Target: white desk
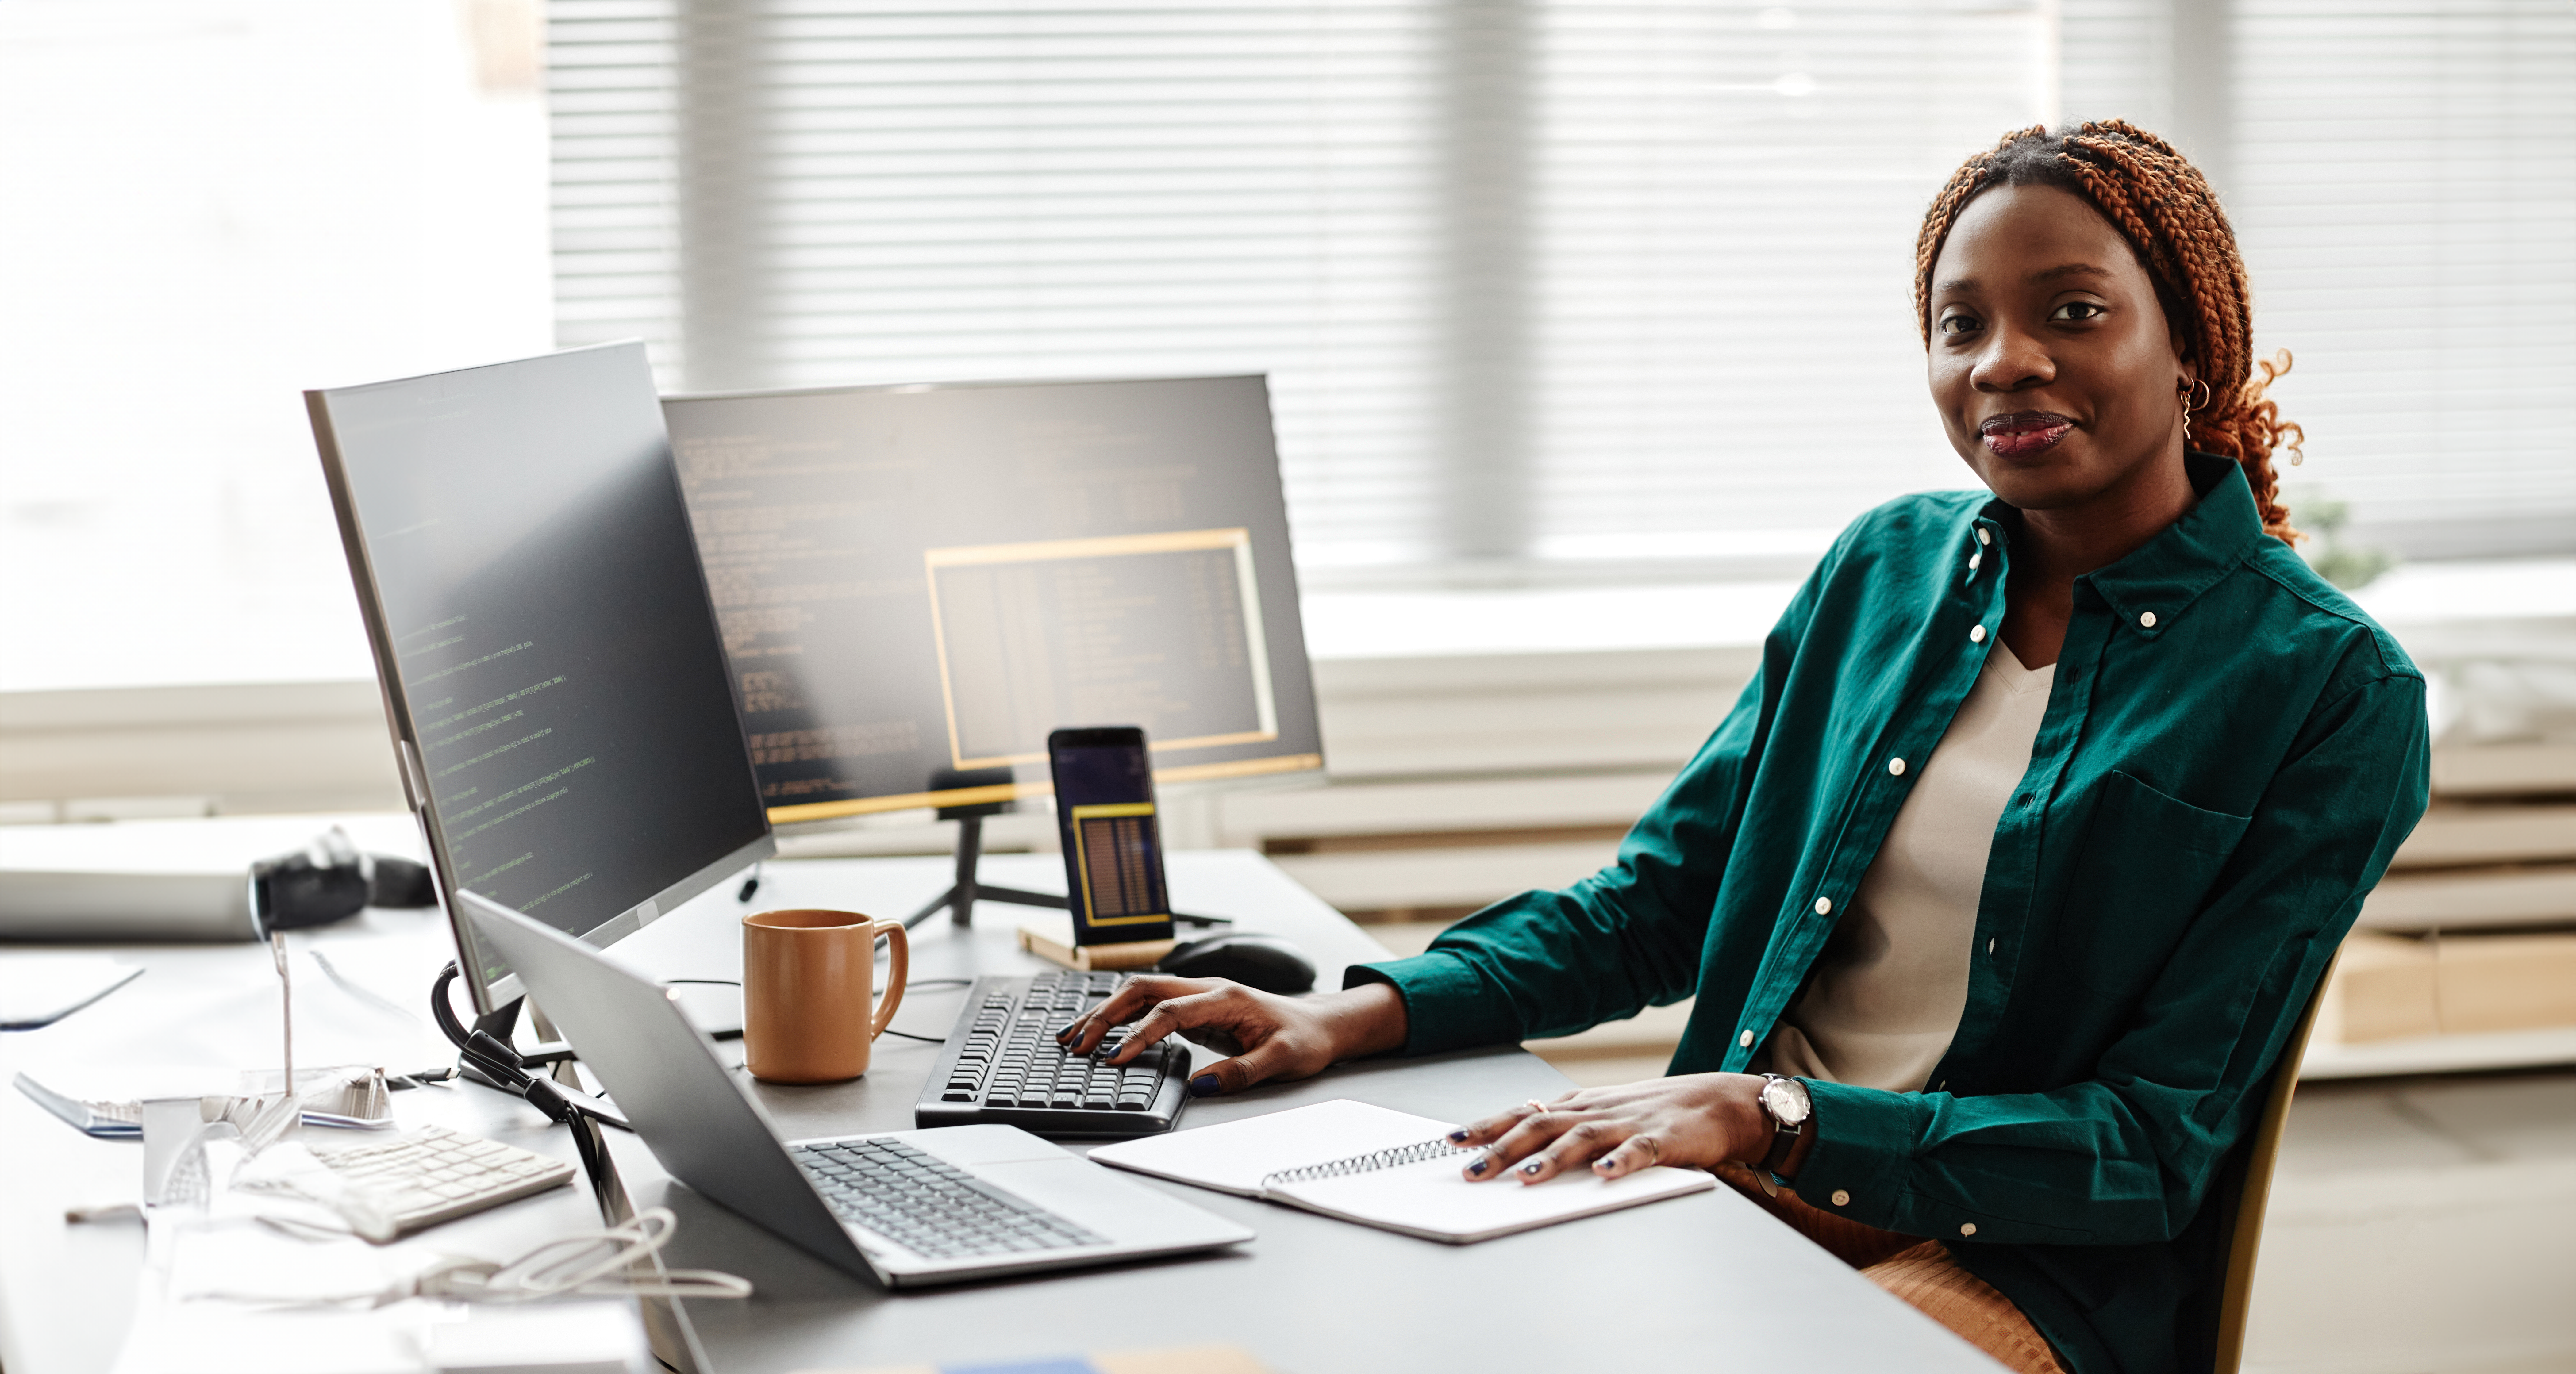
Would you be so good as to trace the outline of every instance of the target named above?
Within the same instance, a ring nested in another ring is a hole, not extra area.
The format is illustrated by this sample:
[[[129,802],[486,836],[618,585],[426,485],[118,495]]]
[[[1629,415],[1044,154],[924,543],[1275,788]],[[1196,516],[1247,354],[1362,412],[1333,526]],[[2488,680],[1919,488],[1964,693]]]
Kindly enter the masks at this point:
[[[1742,1363],[1813,1370],[1993,1370],[1985,1358],[1725,1190],[1467,1247],[1448,1247],[1219,1194],[1141,1179],[1254,1227],[1259,1239],[1234,1253],[894,1295],[811,1259],[668,1180],[641,1141],[612,1132],[612,1148],[636,1205],[667,1204],[682,1217],[674,1262],[741,1273],[759,1287],[749,1302],[688,1304],[694,1336],[710,1370],[787,1370],[1022,1357],[1084,1349],[1233,1341],[1279,1371],[1469,1368],[1660,1368]],[[0,1362],[13,1374],[101,1371],[113,1360],[142,1253],[139,1226],[64,1226],[63,1205],[132,1197],[139,1187],[139,1146],[80,1137],[14,1091],[0,1092],[0,1156],[14,1176],[0,1203]],[[275,1059],[274,979],[256,946],[122,949],[152,970],[134,985],[53,1028],[0,1038],[0,1073],[99,1058],[183,1059],[231,1069]],[[1377,1061],[1190,1107],[1182,1129],[1342,1095],[1452,1120],[1563,1090],[1564,1079],[1532,1056],[1507,1048],[1417,1061]],[[1298,940],[1337,987],[1343,965],[1383,955],[1364,934],[1254,854],[1175,854],[1170,879],[1176,904]],[[754,1085],[768,1111],[793,1135],[904,1128],[935,1047],[886,1037],[865,1080],[815,1089]],[[436,1035],[307,976],[298,978],[299,1062],[369,1060],[402,1070],[447,1060]],[[898,914],[915,908],[947,882],[945,859],[773,863],[755,908],[813,905]],[[370,913],[347,926],[299,937],[383,995],[414,1006],[446,952],[442,928],[427,914]],[[737,912],[729,886],[673,913],[618,948],[617,956],[659,976],[738,977]],[[502,1257],[547,1236],[597,1224],[587,1192],[565,1189],[445,1226],[404,1243]],[[395,1108],[406,1125],[438,1121],[570,1158],[570,1140],[524,1104],[478,1087],[398,1093]],[[1037,967],[1010,944],[1020,910],[992,904],[968,933],[937,920],[915,933],[915,979]],[[991,856],[982,872],[996,883],[1060,890],[1061,866],[1052,856]],[[926,990],[907,1000],[898,1028],[944,1034],[960,993]]]

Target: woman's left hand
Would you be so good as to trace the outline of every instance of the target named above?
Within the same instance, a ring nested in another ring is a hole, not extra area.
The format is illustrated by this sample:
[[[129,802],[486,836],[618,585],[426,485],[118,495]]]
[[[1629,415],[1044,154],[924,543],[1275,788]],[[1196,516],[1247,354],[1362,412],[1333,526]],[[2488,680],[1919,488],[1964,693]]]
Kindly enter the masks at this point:
[[[1488,1181],[1507,1176],[1524,1183],[1537,1183],[1588,1164],[1599,1177],[1614,1178],[1657,1164],[1707,1168],[1732,1160],[1759,1160],[1768,1151],[1772,1129],[1756,1100],[1765,1080],[1755,1074],[1705,1073],[1569,1092],[1547,1103],[1532,1102],[1462,1128],[1448,1138],[1454,1144],[1485,1147],[1485,1153],[1465,1167],[1470,1181]]]

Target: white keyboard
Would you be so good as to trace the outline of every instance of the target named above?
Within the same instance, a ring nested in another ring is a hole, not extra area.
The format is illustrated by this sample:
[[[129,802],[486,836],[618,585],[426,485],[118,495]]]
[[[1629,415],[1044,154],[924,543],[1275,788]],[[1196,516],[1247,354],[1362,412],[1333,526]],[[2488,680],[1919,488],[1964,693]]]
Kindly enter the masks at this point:
[[[394,1218],[398,1236],[565,1184],[576,1175],[577,1166],[512,1146],[431,1126],[389,1140],[315,1152],[320,1161],[361,1190]]]

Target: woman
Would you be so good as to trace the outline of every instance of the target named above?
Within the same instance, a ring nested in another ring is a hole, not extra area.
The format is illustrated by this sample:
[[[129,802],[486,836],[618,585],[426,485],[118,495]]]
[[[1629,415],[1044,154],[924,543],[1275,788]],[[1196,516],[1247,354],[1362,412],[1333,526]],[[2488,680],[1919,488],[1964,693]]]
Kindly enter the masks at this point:
[[[1586,1167],[1608,1176],[1656,1163],[1713,1168],[1790,1224],[2019,1370],[2158,1371],[2208,1367],[2223,1245],[2212,1187],[2259,1111],[2271,1068],[2360,905],[2427,802],[2423,679],[2388,636],[2295,556],[2269,454],[2289,434],[2252,372],[2247,286],[2229,226],[2203,178],[2167,144],[2121,122],[2016,133],[1962,167],[1932,206],[1919,237],[1916,297],[1934,401],[1954,446],[1987,489],[1891,501],[1845,531],[1768,637],[1759,671],[1723,724],[1626,840],[1616,865],[1563,891],[1523,893],[1449,928],[1423,956],[1350,969],[1343,992],[1293,1001],[1222,983],[1143,977],[1067,1034],[1087,1050],[1109,1025],[1142,1015],[1120,1058],[1175,1030],[1213,1031],[1243,1048],[1192,1083],[1203,1094],[1317,1072],[1342,1059],[1561,1035],[1690,995],[1698,999],[1667,1078],[1526,1104],[1465,1128],[1470,1177],[1508,1186]]]

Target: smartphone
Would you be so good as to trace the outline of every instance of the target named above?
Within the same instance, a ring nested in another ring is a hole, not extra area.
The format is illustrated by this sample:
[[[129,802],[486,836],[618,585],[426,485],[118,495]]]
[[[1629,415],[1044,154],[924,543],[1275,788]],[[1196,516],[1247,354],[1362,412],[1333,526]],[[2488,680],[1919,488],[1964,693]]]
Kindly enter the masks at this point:
[[[1144,731],[1134,726],[1057,729],[1049,735],[1049,753],[1076,945],[1170,939],[1175,929],[1167,894],[1153,783]]]

